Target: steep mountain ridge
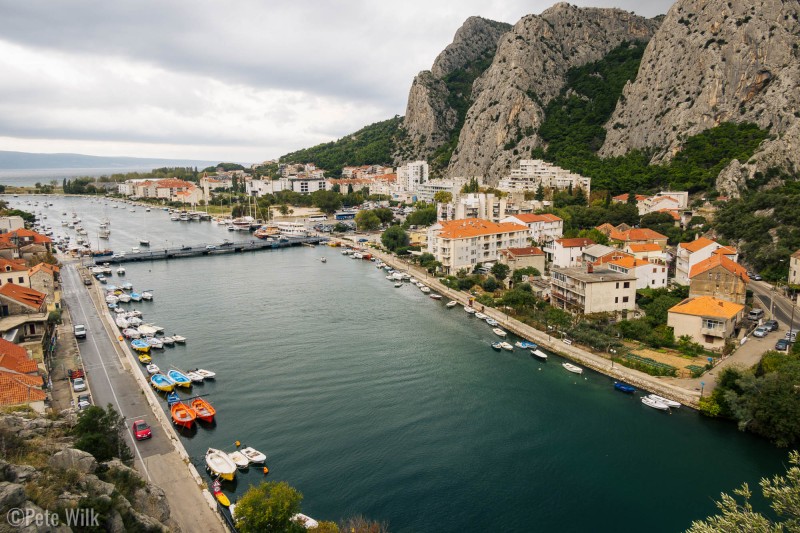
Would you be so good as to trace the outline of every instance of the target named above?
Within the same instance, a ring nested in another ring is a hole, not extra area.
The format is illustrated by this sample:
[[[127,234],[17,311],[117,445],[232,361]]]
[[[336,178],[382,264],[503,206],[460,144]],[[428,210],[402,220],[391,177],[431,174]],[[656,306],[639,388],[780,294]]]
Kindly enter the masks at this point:
[[[786,169],[800,168],[800,25],[800,4],[795,0],[761,0],[750,2],[719,0],[680,0],[670,10],[646,50],[636,79],[625,87],[616,109],[606,126],[607,138],[600,152],[601,156],[617,156],[634,149],[653,149],[653,162],[668,160],[679,150],[683,139],[727,121],[754,123],[770,131],[775,138],[765,141],[750,162],[734,161],[720,174],[716,187],[721,193],[737,195],[746,180],[773,167]]]
[[[543,108],[563,87],[566,73],[570,68],[597,60],[625,41],[649,40],[656,30],[659,23],[618,9],[582,8],[560,3],[538,15],[525,16],[501,38],[491,66],[473,84],[473,103],[469,110],[447,173],[452,176],[484,175],[490,182],[494,182],[531,149],[542,145],[537,130],[543,119]]]

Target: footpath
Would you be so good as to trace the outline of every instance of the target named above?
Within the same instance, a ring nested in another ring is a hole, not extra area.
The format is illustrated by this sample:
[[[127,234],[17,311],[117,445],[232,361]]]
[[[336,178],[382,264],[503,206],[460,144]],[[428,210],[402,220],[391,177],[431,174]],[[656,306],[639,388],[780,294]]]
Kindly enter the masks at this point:
[[[498,309],[492,308],[479,309],[481,312],[496,320],[507,330],[518,336],[535,342],[549,351],[618,380],[623,381],[641,389],[672,399],[692,408],[698,408],[701,390],[696,381],[678,382],[673,378],[652,376],[643,372],[616,364],[609,358],[586,350],[578,346],[565,344],[560,340],[519,321]],[[468,305],[470,296],[461,291],[452,290],[441,283],[433,276],[428,274],[426,270],[387,253],[372,249],[370,253],[398,271],[406,272],[450,300],[458,301],[462,305]]]
[[[171,449],[164,453],[146,454],[135,460],[135,468],[150,478],[151,482],[164,490],[171,512],[171,519],[184,531],[198,531],[222,533],[227,531],[217,510],[216,501],[208,490],[205,482],[191,461],[190,457],[183,446],[169,419],[162,409],[159,399],[138,367],[138,361],[118,332],[112,316],[105,302],[102,287],[95,282],[87,291],[94,306],[101,318],[105,332],[109,337],[116,353],[125,366],[127,376],[135,380],[160,427],[157,431],[166,437],[171,445]],[[90,275],[77,268],[80,275]]]

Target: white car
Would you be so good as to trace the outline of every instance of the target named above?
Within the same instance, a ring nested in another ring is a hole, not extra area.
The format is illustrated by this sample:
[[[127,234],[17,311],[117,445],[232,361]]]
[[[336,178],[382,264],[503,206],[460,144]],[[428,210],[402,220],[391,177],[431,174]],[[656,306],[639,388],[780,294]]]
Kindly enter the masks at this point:
[[[215,245],[208,245],[204,248],[207,250],[216,250],[217,248],[217,246]]]
[[[73,329],[74,331],[74,336],[77,338],[86,338],[87,331],[85,325],[81,324],[76,324]]]
[[[769,327],[764,326],[760,326],[756,328],[755,329],[752,334],[754,337],[758,337],[761,338],[766,336],[770,331]]]
[[[76,392],[81,392],[86,390],[87,388],[85,381],[83,378],[75,378],[72,383],[73,389]]]

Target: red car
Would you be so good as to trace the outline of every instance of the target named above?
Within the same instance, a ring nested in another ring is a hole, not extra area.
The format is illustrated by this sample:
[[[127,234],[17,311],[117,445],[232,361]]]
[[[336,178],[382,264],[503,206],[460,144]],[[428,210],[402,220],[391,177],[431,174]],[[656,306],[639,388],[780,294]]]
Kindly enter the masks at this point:
[[[150,426],[142,419],[134,421],[133,426],[133,431],[134,435],[137,440],[142,440],[147,439],[152,437]]]

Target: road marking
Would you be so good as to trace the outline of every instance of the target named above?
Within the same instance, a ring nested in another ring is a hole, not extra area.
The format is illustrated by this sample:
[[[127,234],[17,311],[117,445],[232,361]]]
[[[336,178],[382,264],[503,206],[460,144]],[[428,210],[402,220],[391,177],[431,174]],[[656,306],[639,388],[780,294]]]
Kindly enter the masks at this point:
[[[118,412],[124,417],[124,413],[122,409],[109,376],[105,365],[102,359],[102,353],[97,343],[94,335],[91,335],[91,340],[96,350],[98,355],[101,359],[101,367],[109,385],[115,403],[116,403]],[[134,437],[133,442],[135,452],[141,463],[147,477],[148,481],[152,481],[148,470],[138,447],[136,439]],[[75,298],[83,314],[84,322],[88,315],[87,315],[80,297]],[[77,272],[72,267],[68,270],[71,274],[70,277],[77,276]],[[104,328],[103,334],[107,335]],[[102,317],[97,318],[102,321]],[[92,306],[94,309],[94,304]]]

